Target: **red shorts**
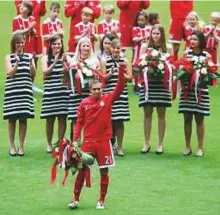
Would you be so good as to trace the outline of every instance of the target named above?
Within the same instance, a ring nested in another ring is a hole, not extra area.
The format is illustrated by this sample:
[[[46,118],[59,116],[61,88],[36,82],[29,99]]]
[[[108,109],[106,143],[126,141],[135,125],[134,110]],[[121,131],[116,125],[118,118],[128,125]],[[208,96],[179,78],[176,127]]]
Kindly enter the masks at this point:
[[[68,43],[68,54],[70,55],[74,55],[75,51],[76,44],[75,43],[74,37],[70,37]]]
[[[180,19],[174,18],[175,19],[171,19],[169,35],[169,41],[173,43],[181,43],[181,40],[184,39],[184,24],[185,20],[184,19]]]
[[[122,47],[124,48],[131,47],[132,45],[132,26],[121,26],[120,29],[121,35],[121,39]]]
[[[101,140],[103,141],[94,142],[84,142],[81,147],[81,150],[94,156],[96,159],[98,163],[100,169],[102,168],[106,168],[114,166],[115,164],[113,152],[110,140]]]
[[[39,57],[42,55],[42,37],[39,35],[36,37],[35,38],[34,51],[36,56]]]

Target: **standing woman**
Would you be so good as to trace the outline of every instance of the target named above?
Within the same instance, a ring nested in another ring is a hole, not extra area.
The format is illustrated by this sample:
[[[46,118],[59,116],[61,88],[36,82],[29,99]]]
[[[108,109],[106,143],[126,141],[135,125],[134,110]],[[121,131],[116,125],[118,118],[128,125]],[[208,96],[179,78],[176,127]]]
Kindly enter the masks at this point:
[[[70,67],[74,67],[77,68],[78,64],[84,64],[87,62],[94,67],[99,68],[100,64],[98,60],[95,56],[92,47],[92,45],[89,38],[85,37],[84,37],[79,40],[79,41],[77,45],[75,54],[73,58],[69,60],[68,60],[70,64]],[[90,94],[90,92],[89,88],[85,88],[84,90],[83,88],[81,94],[78,93],[75,88],[74,94],[72,90],[70,90],[70,94],[68,108],[68,120],[72,120],[71,123],[71,132],[70,137],[72,141],[73,135],[74,125],[76,124],[77,116],[77,112],[79,105],[83,99],[87,98]]]
[[[24,37],[20,34],[14,34],[11,43],[11,54],[6,56],[5,63],[6,61],[6,67],[7,77],[5,86],[4,109],[3,107],[4,112],[3,116],[5,120],[8,120],[8,127],[10,144],[9,155],[12,156],[24,156],[24,143],[26,135],[27,127],[27,118],[34,118],[34,111],[33,96],[32,83],[31,78],[35,76],[36,69],[35,66],[33,56],[24,52]],[[17,119],[19,122],[19,136],[20,144],[18,148],[18,152],[16,153],[15,139],[16,123]]]
[[[204,116],[210,116],[210,110],[209,91],[207,85],[204,85],[199,88],[197,92],[195,91],[195,87],[187,92],[188,94],[187,99],[185,99],[183,91],[181,94],[179,108],[179,113],[183,113],[184,119],[184,123],[185,141],[186,147],[183,153],[184,156],[188,156],[192,153],[190,144],[192,131],[192,127],[193,115],[195,119],[197,131],[198,145],[198,149],[195,156],[202,157],[204,154],[204,147],[203,149],[204,141]],[[201,58],[204,59],[211,56],[207,53],[209,52],[204,51],[206,45],[205,38],[204,34],[198,31],[196,31],[191,34],[190,43],[191,49],[188,50],[185,55],[185,58],[192,61],[193,64],[197,63],[193,59],[197,58],[199,62]],[[198,93],[199,90],[201,93],[201,99],[199,104],[197,101],[195,93]]]
[[[140,93],[139,102],[139,107],[143,107],[144,113],[144,126],[145,142],[143,147],[141,151],[142,154],[149,153],[151,145],[150,144],[150,139],[152,123],[152,118],[154,106],[156,108],[158,117],[158,143],[157,147],[156,154],[163,154],[163,141],[166,128],[166,108],[171,106],[171,93],[164,85],[163,80],[159,80],[149,76],[148,81],[148,99],[146,99],[144,87],[144,82],[142,82]],[[150,36],[148,48],[153,48],[160,52],[165,54],[167,51],[165,36],[163,25],[157,24],[152,27]]]
[[[67,87],[63,85],[64,72],[65,68],[64,61],[65,58],[63,54],[63,41],[59,36],[55,36],[57,37],[52,38],[49,46],[48,55],[44,55],[42,59],[42,70],[45,77],[44,84],[43,102],[42,103],[41,118],[46,120],[47,151],[48,153],[52,152],[52,142],[54,127],[55,119],[58,118],[58,141],[63,140],[65,134],[66,128],[66,119],[68,112],[68,103],[69,95]]]
[[[121,57],[121,53],[122,47],[120,41],[121,40],[115,39],[112,41],[111,50],[111,56],[107,58],[105,62],[103,64],[103,72],[105,75],[106,82],[106,86],[103,90],[103,92],[107,94],[112,92],[114,89],[117,83],[118,77],[118,69],[120,64],[124,64],[126,67],[126,72],[125,77],[127,81],[131,81],[132,79],[132,74],[131,67],[127,59]],[[124,121],[130,121],[129,106],[128,97],[128,93],[127,84],[118,100],[113,103],[112,108],[112,120],[113,126],[115,130],[115,134],[117,139],[117,155],[122,156],[124,156],[124,151],[123,153],[122,145],[124,134]]]

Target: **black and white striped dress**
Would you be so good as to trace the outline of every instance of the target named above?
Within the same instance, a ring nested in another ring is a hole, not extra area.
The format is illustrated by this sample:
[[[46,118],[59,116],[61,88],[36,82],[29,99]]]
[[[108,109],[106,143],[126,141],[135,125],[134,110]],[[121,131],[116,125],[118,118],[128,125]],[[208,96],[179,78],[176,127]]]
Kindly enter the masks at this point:
[[[42,119],[61,116],[66,117],[68,113],[68,105],[69,93],[67,88],[68,87],[63,85],[63,78],[64,74],[63,67],[61,59],[59,59],[55,66],[50,74],[45,77],[44,84],[43,103],[42,101],[41,117]],[[54,61],[54,58],[51,59],[51,65]]]
[[[76,92],[78,91],[75,91],[74,95],[72,90],[70,90],[70,93],[68,107],[68,120],[76,120],[77,118],[77,111],[80,104],[83,99],[87,98],[90,94],[90,90],[88,89],[84,89],[83,91],[82,89],[82,93],[81,95]]]
[[[148,98],[146,99],[145,95],[145,91],[144,82],[141,83],[141,87],[139,95],[139,107],[148,107],[146,106],[155,107],[171,107],[172,104],[171,99],[171,91],[168,90],[164,85],[163,80],[160,80],[152,78],[148,76]],[[158,50],[161,48],[159,47],[153,47]]]
[[[123,91],[118,100],[113,103],[112,108],[112,120],[117,120],[128,121],[130,120],[129,105],[128,96],[128,92],[127,85],[126,85]],[[113,75],[108,79],[106,83],[106,87],[103,89],[103,93],[106,94],[111,93],[115,88],[117,84],[118,76],[117,64],[120,63],[124,63],[124,59],[122,58],[117,59],[119,60],[114,60],[110,57],[109,56],[106,60],[106,71],[107,73],[111,71],[113,66],[115,68],[114,71]]]
[[[12,78],[8,75],[7,75],[5,87],[5,96],[4,98],[3,117],[5,120],[12,119],[18,119],[23,120],[29,118],[34,118],[34,111],[33,94],[31,77],[30,70],[30,55],[26,53],[25,53],[21,56],[20,61],[18,64],[17,70],[13,78]],[[10,56],[12,68],[15,64],[16,63],[15,54],[11,54]]]
[[[184,97],[184,93],[182,91],[181,93],[179,107],[179,113],[185,113],[200,114],[204,116],[209,116],[210,114],[210,105],[209,90],[207,86],[206,86],[202,88],[200,88],[201,92],[201,99],[199,104],[198,101],[197,102],[195,91],[195,87],[192,87],[194,88],[190,90],[189,87],[187,89],[187,98]],[[204,51],[197,55],[193,53],[194,52],[190,49],[187,54],[188,59],[189,58],[195,56],[199,57],[200,58],[205,58],[209,55],[208,53]],[[199,89],[197,89],[197,95],[199,95]],[[187,86],[189,85],[185,84],[185,86]]]

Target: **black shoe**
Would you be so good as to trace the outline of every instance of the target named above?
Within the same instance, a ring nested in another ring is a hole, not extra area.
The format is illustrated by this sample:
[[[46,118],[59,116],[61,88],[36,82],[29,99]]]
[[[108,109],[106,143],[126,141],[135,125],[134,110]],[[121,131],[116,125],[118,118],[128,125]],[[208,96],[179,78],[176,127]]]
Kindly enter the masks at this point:
[[[17,155],[21,157],[25,156],[24,155],[24,151],[23,153],[19,153],[18,151]]]
[[[9,156],[13,157],[17,156],[17,155],[16,151],[15,153],[11,153],[9,148]]]
[[[183,152],[183,156],[188,156],[192,154],[192,151],[191,148],[189,152]]]
[[[155,154],[160,155],[161,155],[165,152],[161,151],[156,151]]]
[[[147,150],[141,150],[140,153],[142,154],[146,154],[150,152],[151,146],[149,146]]]

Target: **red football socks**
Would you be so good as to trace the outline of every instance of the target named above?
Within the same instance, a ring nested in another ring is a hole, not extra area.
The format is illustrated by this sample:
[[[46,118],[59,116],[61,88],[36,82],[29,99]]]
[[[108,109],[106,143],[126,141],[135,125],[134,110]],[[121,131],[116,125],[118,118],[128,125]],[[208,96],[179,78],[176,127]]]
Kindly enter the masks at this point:
[[[79,201],[79,197],[81,193],[82,188],[84,183],[84,170],[82,169],[83,170],[79,170],[78,174],[75,181],[74,194],[74,201]]]
[[[106,194],[107,194],[107,191],[109,183],[109,176],[101,175],[100,186],[100,197],[99,201],[102,202],[104,202]]]

